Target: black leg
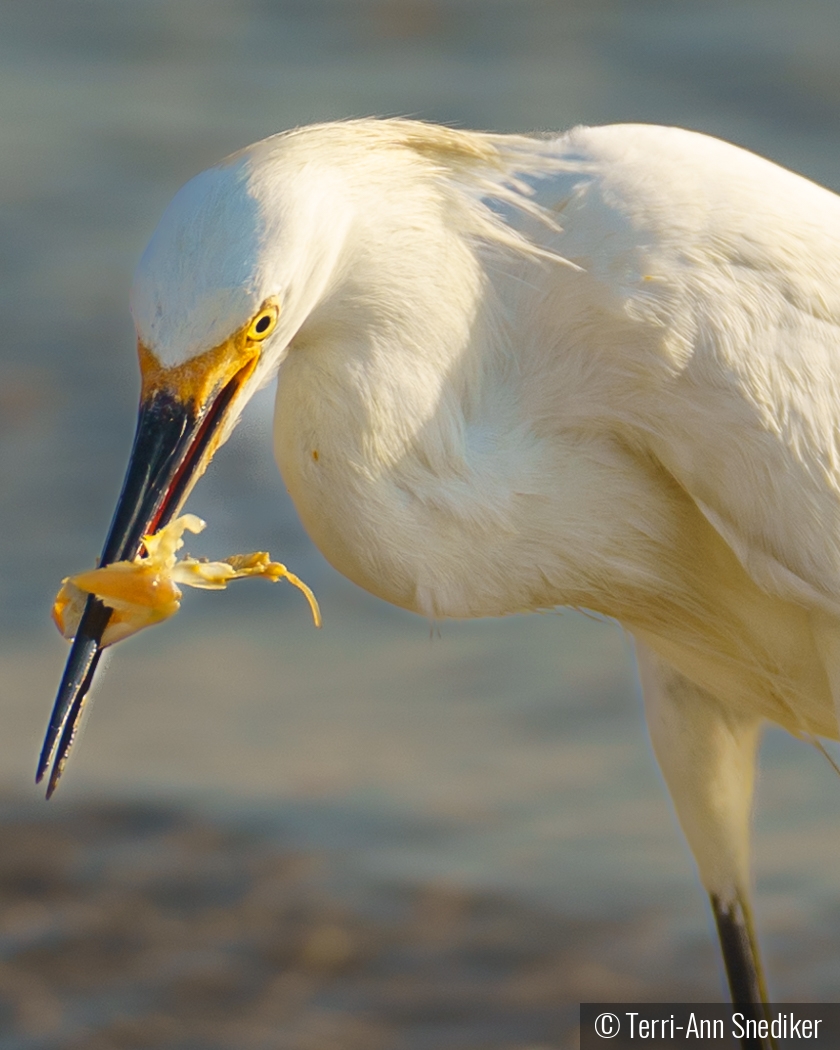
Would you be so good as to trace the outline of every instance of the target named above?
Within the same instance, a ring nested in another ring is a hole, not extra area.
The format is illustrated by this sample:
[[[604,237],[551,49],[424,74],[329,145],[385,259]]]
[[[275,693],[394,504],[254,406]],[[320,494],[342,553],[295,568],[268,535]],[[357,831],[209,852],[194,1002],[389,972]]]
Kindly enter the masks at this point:
[[[714,893],[709,895],[718,931],[722,954],[733,1004],[739,1007],[747,1019],[759,1020],[768,1018],[768,998],[749,905],[740,895],[732,902],[724,904]],[[771,1037],[765,1038],[744,1038],[741,1042],[742,1050],[777,1050],[775,1040]]]

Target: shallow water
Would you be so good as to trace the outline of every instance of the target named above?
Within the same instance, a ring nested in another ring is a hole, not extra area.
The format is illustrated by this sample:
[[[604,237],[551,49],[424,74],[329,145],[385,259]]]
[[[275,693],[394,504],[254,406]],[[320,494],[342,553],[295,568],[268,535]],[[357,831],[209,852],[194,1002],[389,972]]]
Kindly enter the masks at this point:
[[[372,113],[403,113],[470,126],[517,130],[630,120],[680,124],[723,135],[840,189],[840,8],[831,0],[798,3],[540,2],[536,0],[313,0],[283,3],[140,0],[0,2],[0,300],[4,338],[0,353],[0,679],[3,683],[0,777],[16,796],[36,800],[31,773],[66,649],[45,619],[57,580],[92,563],[107,527],[133,431],[137,378],[126,300],[132,267],[161,210],[181,182],[219,157],[261,136],[303,122]],[[246,821],[274,841],[328,855],[332,892],[361,902],[376,885],[426,883],[499,894],[566,919],[614,921],[617,938],[598,957],[653,982],[677,957],[703,997],[720,991],[704,903],[656,773],[642,723],[630,648],[617,628],[570,614],[444,626],[435,638],[423,621],[383,606],[340,579],[312,548],[295,519],[267,449],[271,399],[264,395],[198,489],[189,507],[210,520],[201,553],[268,548],[316,588],[326,620],[323,632],[312,631],[303,599],[290,588],[245,584],[225,595],[189,594],[178,621],[121,646],[97,690],[98,703],[51,810],[61,814],[87,798],[152,799],[196,808],[207,820]],[[838,982],[829,936],[840,923],[837,821],[840,784],[826,763],[806,747],[773,733],[765,746],[756,843],[757,905],[774,989],[780,998],[834,998]]]

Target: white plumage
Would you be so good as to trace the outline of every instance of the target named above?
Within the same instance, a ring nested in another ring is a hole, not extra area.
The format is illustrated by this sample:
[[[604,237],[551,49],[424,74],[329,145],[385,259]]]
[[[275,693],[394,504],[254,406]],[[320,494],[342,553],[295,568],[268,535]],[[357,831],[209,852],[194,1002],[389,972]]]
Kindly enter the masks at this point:
[[[171,203],[139,266],[131,298],[139,341],[164,375],[181,376],[245,327],[267,301],[280,305],[280,316],[221,426],[224,438],[253,390],[278,374],[274,444],[281,472],[308,532],[334,566],[370,592],[431,618],[489,616],[566,605],[589,608],[621,622],[637,641],[654,745],[705,883],[722,915],[742,904],[748,933],[748,830],[755,748],[760,720],[771,719],[798,735],[836,737],[840,668],[840,198],[744,150],[689,131],[643,125],[577,129],[556,138],[486,135],[391,119],[315,126],[259,142],[188,183]]]

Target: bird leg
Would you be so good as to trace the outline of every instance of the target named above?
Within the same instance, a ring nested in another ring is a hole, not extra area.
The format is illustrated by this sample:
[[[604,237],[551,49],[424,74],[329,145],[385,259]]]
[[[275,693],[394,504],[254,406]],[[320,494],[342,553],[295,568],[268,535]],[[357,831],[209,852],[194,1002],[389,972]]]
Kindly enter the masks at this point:
[[[767,1003],[767,994],[760,962],[749,900],[740,896],[728,903],[714,893],[710,893],[710,900],[717,928],[733,1004],[740,1006]]]
[[[753,925],[749,896],[749,840],[756,754],[760,719],[734,712],[637,641],[637,653],[651,740],[679,819],[698,866],[700,877],[710,897],[732,1000],[748,1018],[766,1018],[767,993]],[[742,1050],[775,1050],[774,1039],[743,1039]]]

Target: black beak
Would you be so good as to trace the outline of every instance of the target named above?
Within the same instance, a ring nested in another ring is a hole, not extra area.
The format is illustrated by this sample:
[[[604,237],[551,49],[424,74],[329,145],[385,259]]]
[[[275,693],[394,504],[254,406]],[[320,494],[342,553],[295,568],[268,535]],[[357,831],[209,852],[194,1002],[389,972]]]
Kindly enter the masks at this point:
[[[117,561],[133,559],[141,549],[143,536],[157,531],[175,516],[212,455],[215,437],[241,384],[241,376],[235,376],[203,410],[191,402],[182,402],[167,391],[158,391],[141,403],[133,447],[123,486],[99,563],[102,567]],[[74,640],[54,705],[38,765],[35,782],[40,782],[52,760],[52,768],[46,793],[48,800],[55,790],[67,760],[102,651],[101,640],[111,613],[100,600],[90,595]]]

